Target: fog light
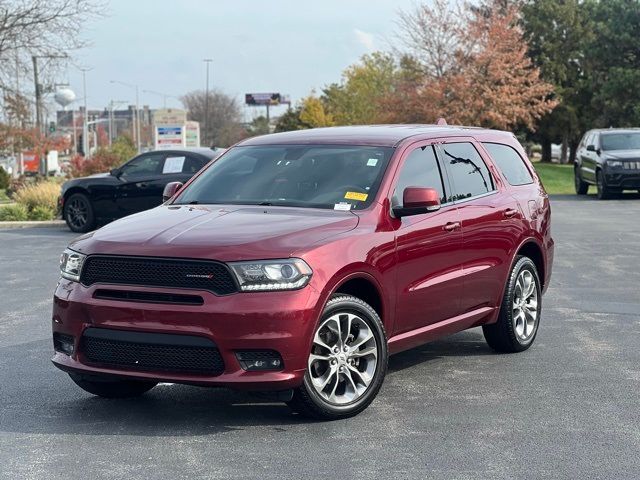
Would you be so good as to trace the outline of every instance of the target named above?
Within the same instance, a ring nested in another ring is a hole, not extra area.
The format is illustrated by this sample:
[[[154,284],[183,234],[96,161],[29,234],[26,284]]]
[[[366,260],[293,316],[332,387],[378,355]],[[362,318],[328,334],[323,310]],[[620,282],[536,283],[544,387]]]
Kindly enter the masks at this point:
[[[240,351],[236,352],[236,356],[240,365],[243,369],[248,371],[265,370],[281,370],[283,367],[283,362],[279,353],[272,350],[251,350],[249,351]]]
[[[55,351],[63,353],[69,356],[73,354],[74,348],[74,337],[70,335],[55,332],[53,335],[53,342]]]

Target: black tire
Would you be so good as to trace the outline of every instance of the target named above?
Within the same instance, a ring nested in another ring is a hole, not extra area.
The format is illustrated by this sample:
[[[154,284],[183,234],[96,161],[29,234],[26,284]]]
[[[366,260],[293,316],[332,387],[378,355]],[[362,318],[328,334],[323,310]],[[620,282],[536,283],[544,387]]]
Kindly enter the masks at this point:
[[[70,373],[69,375],[73,382],[88,393],[106,398],[127,398],[140,396],[150,390],[157,385],[157,382],[147,382],[131,380],[122,380],[102,379],[95,377],[86,377]]]
[[[529,348],[533,343],[537,334],[542,306],[540,282],[536,267],[532,260],[523,256],[518,256],[510,272],[501,305],[498,321],[493,324],[483,326],[483,334],[489,346],[498,352],[507,353],[521,352]],[[529,271],[535,281],[535,288],[537,303],[537,311],[532,332],[526,340],[521,339],[516,330],[516,322],[514,316],[514,302],[516,298],[516,284],[520,275],[525,270]]]
[[[79,233],[85,233],[94,229],[95,225],[95,216],[93,207],[87,195],[80,193],[74,193],[66,199],[64,203],[63,216],[70,230]]]
[[[604,181],[604,176],[601,170],[597,170],[596,175],[597,197],[600,200],[605,200],[613,198],[613,193],[606,185]]]
[[[588,192],[589,184],[583,181],[580,175],[578,167],[574,167],[574,183],[576,194],[581,195],[586,195]]]
[[[353,401],[340,405],[332,403],[320,396],[313,385],[309,367],[305,374],[303,385],[295,390],[292,400],[286,403],[295,411],[305,416],[321,420],[332,420],[350,417],[358,414],[368,407],[375,398],[381,387],[387,370],[388,354],[387,338],[381,319],[374,309],[365,302],[351,295],[337,294],[328,301],[325,307],[320,321],[314,332],[314,336],[326,320],[337,314],[351,313],[363,320],[375,339],[376,343],[377,359],[371,381],[362,394]],[[336,379],[343,378],[337,373]]]

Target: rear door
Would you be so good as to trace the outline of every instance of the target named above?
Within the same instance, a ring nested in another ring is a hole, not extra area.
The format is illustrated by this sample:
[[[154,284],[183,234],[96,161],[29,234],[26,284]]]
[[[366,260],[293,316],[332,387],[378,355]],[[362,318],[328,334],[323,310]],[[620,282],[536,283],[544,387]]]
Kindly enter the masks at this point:
[[[441,153],[446,170],[451,183],[453,202],[457,207],[462,229],[462,249],[463,289],[460,299],[460,309],[462,314],[486,307],[498,306],[504,289],[504,279],[509,268],[522,218],[522,213],[517,202],[497,174],[495,167],[480,153],[485,151],[472,139],[449,139],[438,147]]]
[[[164,188],[169,182],[178,182],[185,183],[209,161],[204,157],[184,152],[167,152],[162,166],[160,174],[154,179],[147,182],[147,192],[149,196],[148,202],[149,204],[148,208],[156,207],[162,203],[162,196]]]
[[[397,298],[395,334],[406,332],[451,318],[459,313],[459,299],[462,293],[462,266],[461,257],[462,239],[459,216],[456,205],[447,202],[448,193],[442,167],[437,158],[433,143],[419,143],[410,147],[405,154],[396,177],[391,203],[394,207],[402,204],[402,193],[406,187],[428,187],[437,189],[440,193],[442,205],[439,211],[406,217],[394,221],[395,228],[397,259]]]

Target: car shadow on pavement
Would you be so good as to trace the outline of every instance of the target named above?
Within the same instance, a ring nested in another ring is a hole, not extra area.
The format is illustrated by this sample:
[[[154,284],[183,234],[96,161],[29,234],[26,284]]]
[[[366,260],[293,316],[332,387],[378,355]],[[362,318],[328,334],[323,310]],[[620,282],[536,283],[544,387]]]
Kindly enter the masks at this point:
[[[31,434],[115,435],[162,436],[188,436],[213,435],[258,426],[284,432],[291,426],[314,421],[293,413],[284,403],[246,392],[225,389],[161,384],[143,396],[132,399],[103,399],[84,392],[75,385],[66,374],[56,369],[50,362],[51,350],[49,340],[41,340],[0,348],[0,357],[3,367],[0,377],[0,406],[0,431]],[[389,363],[389,375],[442,357],[487,355],[491,353],[478,332],[469,331],[392,356]],[[37,366],[27,372],[23,371],[25,363]]]
[[[388,375],[392,375],[398,372],[438,359],[445,357],[469,357],[496,354],[487,345],[480,330],[477,329],[464,331],[424,345],[393,355],[389,358],[388,371]]]

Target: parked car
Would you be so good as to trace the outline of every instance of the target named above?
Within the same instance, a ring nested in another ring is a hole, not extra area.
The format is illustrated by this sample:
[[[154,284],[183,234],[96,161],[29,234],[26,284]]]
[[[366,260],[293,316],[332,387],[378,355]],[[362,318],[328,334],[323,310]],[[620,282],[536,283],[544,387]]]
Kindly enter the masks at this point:
[[[607,199],[620,194],[624,190],[640,190],[640,129],[603,129],[588,131],[583,137],[578,147],[574,169],[575,189],[577,194],[582,195],[588,194],[589,185],[596,185],[598,199]]]
[[[558,144],[551,144],[551,159],[554,160],[560,161],[562,153],[562,145]]]
[[[70,180],[63,184],[59,201],[59,208],[63,217],[71,231],[83,233],[94,229],[99,222],[109,221],[158,206],[162,203],[162,193],[166,184],[175,181],[185,182],[211,160],[217,156],[220,152],[205,148],[182,148],[173,150],[152,151],[136,156],[120,167],[108,172]]]
[[[61,279],[56,288],[53,309],[54,365],[67,372],[76,384],[90,393],[107,397],[128,397],[142,394],[161,382],[275,391],[298,412],[325,419],[353,416],[367,407],[378,393],[386,373],[388,355],[464,329],[481,326],[489,346],[500,352],[519,352],[531,347],[539,327],[542,295],[549,284],[554,248],[550,230],[550,202],[521,146],[511,133],[458,127],[397,125],[393,126],[342,127],[280,133],[244,140],[183,185],[171,182],[164,191],[169,200],[160,207],[121,219],[71,242],[61,258]]]

